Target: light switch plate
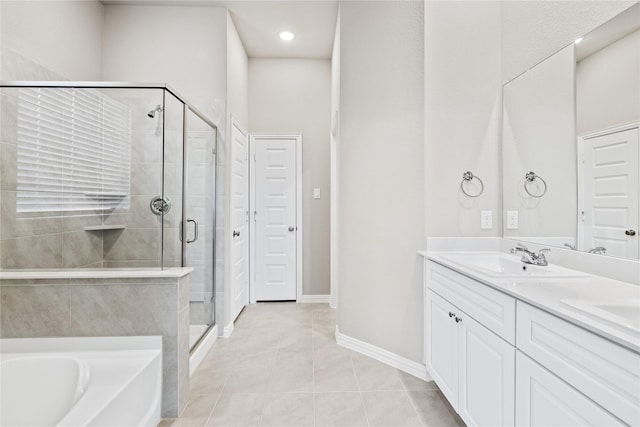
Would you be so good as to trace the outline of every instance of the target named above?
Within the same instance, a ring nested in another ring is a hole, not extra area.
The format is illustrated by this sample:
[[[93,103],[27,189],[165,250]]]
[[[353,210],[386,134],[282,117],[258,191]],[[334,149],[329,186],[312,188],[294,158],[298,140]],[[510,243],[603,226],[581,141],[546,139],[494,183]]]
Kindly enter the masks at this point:
[[[313,193],[313,198],[316,199],[320,199],[321,197],[321,195],[320,188],[314,188]]]
[[[492,211],[481,211],[481,229],[492,229]]]
[[[518,229],[519,225],[518,224],[518,211],[507,211],[507,221],[506,228],[509,229]]]

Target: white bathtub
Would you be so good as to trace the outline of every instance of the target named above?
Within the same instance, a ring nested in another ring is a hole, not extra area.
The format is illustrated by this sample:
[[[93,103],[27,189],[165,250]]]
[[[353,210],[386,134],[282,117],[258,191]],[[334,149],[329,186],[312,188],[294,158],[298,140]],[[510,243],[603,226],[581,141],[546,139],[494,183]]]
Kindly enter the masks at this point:
[[[155,427],[159,423],[162,385],[162,358],[161,337],[108,337],[94,338],[0,339],[0,427],[87,426],[106,426],[113,427],[144,426]]]

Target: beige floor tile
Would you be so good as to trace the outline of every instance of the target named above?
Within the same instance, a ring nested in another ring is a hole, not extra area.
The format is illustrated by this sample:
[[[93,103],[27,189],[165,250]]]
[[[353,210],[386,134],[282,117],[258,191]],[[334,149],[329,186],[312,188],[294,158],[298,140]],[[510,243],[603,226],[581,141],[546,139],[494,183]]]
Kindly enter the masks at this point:
[[[210,395],[199,395],[191,394],[189,402],[183,412],[180,416],[178,425],[181,427],[192,426],[199,426],[201,427],[205,425],[213,410],[219,398],[220,394]],[[171,427],[178,427],[175,424]]]
[[[216,370],[204,370],[198,369],[190,379],[190,393],[195,395],[208,394],[220,394],[230,375],[229,373],[221,373]]]
[[[314,377],[312,352],[310,350],[306,351],[297,351],[288,349],[286,350],[280,350],[276,359],[268,388],[268,392],[313,392],[313,375]]]
[[[463,425],[446,401],[433,382],[425,382],[360,354],[337,345],[335,338],[335,313],[326,304],[260,303],[247,306],[236,321],[234,332],[230,338],[218,340],[192,378],[190,401],[180,418],[161,421],[159,427],[252,426],[344,426],[373,426],[396,427],[416,425],[458,427]]]
[[[337,393],[315,393],[315,427],[364,427],[368,426],[360,392],[339,392]]]
[[[399,427],[422,426],[423,424],[406,391],[377,391],[373,392],[362,392],[363,401],[365,408],[367,419],[371,427],[379,426],[384,427]]]
[[[398,390],[405,390],[398,370],[361,354],[353,353],[352,358],[360,391]]]
[[[267,370],[261,369],[248,369],[243,371],[236,371],[231,373],[222,391],[223,394],[238,393],[266,393],[271,375],[272,369]]]
[[[206,424],[209,427],[242,426],[244,427],[259,426],[265,401],[265,394],[261,393],[250,393],[246,394],[239,394],[221,395],[211,415]]]
[[[412,391],[408,392],[409,396],[415,407],[423,424],[429,427],[465,427],[464,423],[453,410],[442,394],[438,389],[431,391]]]
[[[314,356],[314,392],[345,391],[358,391],[358,387],[353,365],[350,358],[344,359],[334,359],[330,360],[322,359],[318,360],[318,356]]]
[[[434,381],[425,381],[412,375],[399,371],[400,378],[403,384],[404,389],[410,391],[421,391],[438,390],[438,388]]]
[[[314,425],[313,406],[313,393],[270,393],[267,396],[262,417],[261,427],[302,427]]]

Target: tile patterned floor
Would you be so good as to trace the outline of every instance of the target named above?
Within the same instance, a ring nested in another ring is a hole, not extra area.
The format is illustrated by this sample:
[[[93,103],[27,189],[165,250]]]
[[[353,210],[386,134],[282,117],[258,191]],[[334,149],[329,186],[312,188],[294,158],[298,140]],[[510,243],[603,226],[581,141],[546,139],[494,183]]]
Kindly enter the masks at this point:
[[[192,378],[190,400],[180,418],[163,420],[158,427],[261,426],[293,427],[348,426],[373,426],[396,427],[405,426],[456,427],[465,425],[454,413],[433,382],[425,382],[360,354],[338,346],[334,339],[335,313],[325,304],[261,303],[247,306],[236,321],[234,332],[230,338],[218,340]]]

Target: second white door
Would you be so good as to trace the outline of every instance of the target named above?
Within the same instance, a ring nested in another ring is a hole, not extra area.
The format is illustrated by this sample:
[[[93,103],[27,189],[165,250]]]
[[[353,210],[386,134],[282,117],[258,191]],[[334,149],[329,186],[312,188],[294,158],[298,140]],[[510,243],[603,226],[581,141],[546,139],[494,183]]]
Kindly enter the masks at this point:
[[[253,136],[255,157],[254,178],[255,210],[254,214],[255,224],[255,301],[297,300],[297,254],[298,235],[297,212],[298,195],[297,182],[297,143],[300,137],[263,137]]]
[[[232,274],[230,290],[231,298],[231,322],[235,319],[249,301],[249,279],[248,274],[249,270],[248,249],[249,235],[248,218],[249,214],[248,207],[249,196],[248,191],[248,146],[247,135],[234,120],[232,129],[231,154],[232,159],[231,172],[231,215],[232,235],[231,244],[232,266]]]

